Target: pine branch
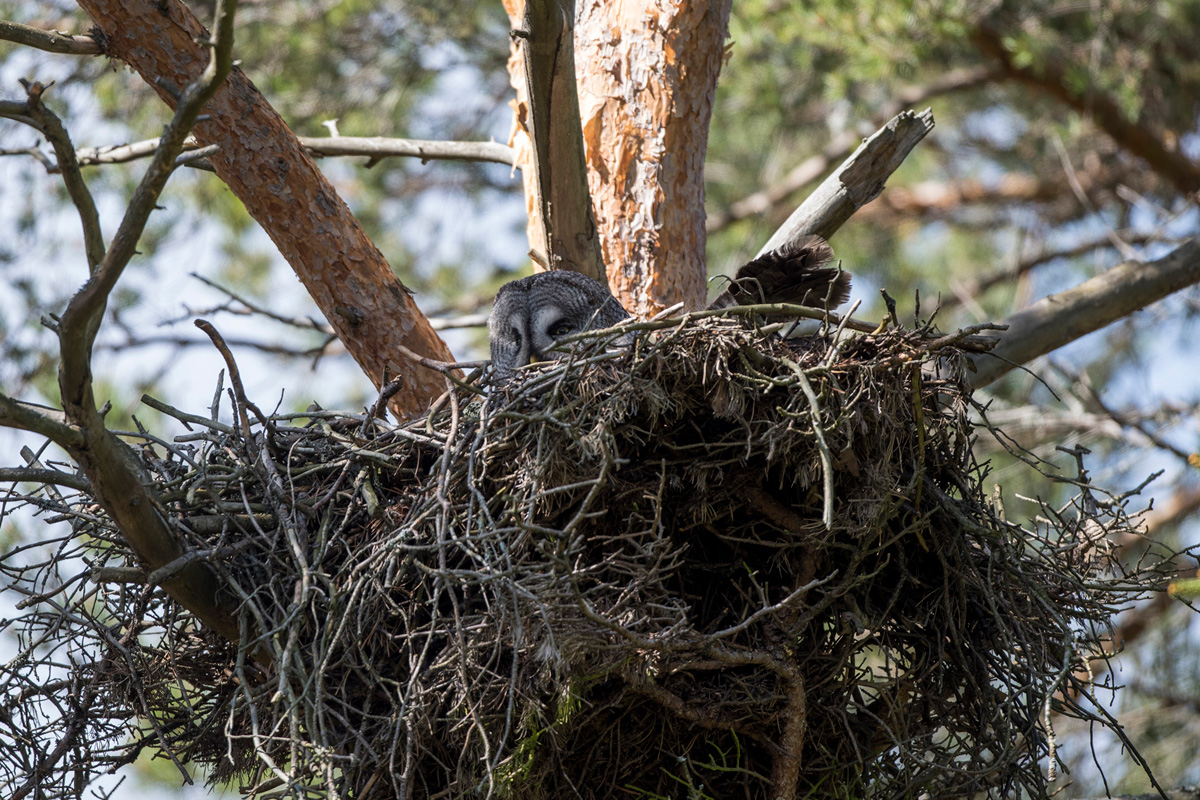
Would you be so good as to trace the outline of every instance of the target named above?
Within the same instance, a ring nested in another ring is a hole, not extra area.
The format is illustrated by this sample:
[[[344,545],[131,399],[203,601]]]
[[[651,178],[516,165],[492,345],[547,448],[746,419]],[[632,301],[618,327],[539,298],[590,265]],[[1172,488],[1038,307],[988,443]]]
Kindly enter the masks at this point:
[[[1090,83],[1081,91],[1074,90],[1075,76],[1068,77],[1069,64],[1052,54],[1035,67],[1017,65],[1004,43],[1004,34],[989,21],[983,20],[973,34],[973,38],[982,53],[997,60],[1009,78],[1045,93],[1092,120],[1121,147],[1145,161],[1155,173],[1186,195],[1200,191],[1200,167],[1181,153],[1166,146],[1161,137],[1144,125],[1129,120],[1116,101]]]
[[[1126,261],[1097,276],[1061,293],[1049,295],[1005,320],[1008,329],[992,352],[973,356],[977,371],[969,376],[975,388],[987,385],[1013,369],[1103,327],[1177,291],[1200,282],[1200,236],[1191,239],[1165,257],[1152,262]]]
[[[235,70],[205,108],[205,119],[193,132],[199,144],[220,148],[207,159],[218,175],[266,231],[360,366],[377,386],[397,376],[404,378],[404,389],[393,397],[391,408],[400,417],[421,414],[444,389],[444,380],[397,358],[398,344],[436,360],[450,361],[454,358],[417,307],[412,297],[337,192],[267,100],[239,70]],[[168,105],[176,105],[179,64],[203,64],[203,27],[184,3],[169,0],[80,0],[80,4],[104,32],[108,54],[127,63],[152,85]]]

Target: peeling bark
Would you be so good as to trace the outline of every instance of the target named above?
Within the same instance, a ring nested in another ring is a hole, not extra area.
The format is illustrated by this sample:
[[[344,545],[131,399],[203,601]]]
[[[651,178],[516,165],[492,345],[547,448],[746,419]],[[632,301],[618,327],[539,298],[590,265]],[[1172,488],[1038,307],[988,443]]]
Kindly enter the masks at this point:
[[[649,0],[621,3],[587,0],[579,3],[576,27],[577,76],[592,199],[610,285],[616,297],[634,314],[647,317],[681,300],[691,310],[705,307],[706,245],[703,168],[717,81],[725,53],[723,45],[728,23],[731,0],[709,3]]]
[[[646,0],[622,3],[589,0],[577,3],[575,33],[576,73],[591,198],[610,289],[630,312],[647,317],[681,300],[692,310],[705,307],[706,283],[703,166],[717,81],[722,61],[731,0],[712,4]],[[514,129],[509,143],[517,150],[517,164],[531,164],[533,149],[521,121],[529,114],[520,56],[515,47],[508,65],[517,97],[514,103]],[[530,241],[535,249],[545,236],[537,217],[533,170],[524,170]],[[522,0],[504,0],[514,27],[519,25],[523,8]]]
[[[378,250],[293,133],[241,70],[235,70],[204,111],[209,117],[195,126],[194,136],[201,145],[217,144],[221,148],[208,159],[215,170],[272,239],[354,358],[377,387],[399,374],[405,388],[393,399],[393,410],[404,417],[419,414],[446,388],[443,376],[403,358],[398,345],[441,362],[454,359]],[[204,69],[209,55],[199,42],[208,33],[182,2],[146,0],[81,0],[80,5],[102,31],[106,54],[133,67],[173,109],[177,94]]]

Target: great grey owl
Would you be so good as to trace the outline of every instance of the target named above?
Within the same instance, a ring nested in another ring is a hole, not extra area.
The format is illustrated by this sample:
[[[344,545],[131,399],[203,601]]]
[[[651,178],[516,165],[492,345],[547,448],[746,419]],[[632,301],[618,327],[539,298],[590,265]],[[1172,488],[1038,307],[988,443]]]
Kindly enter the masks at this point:
[[[498,377],[509,377],[517,368],[535,361],[562,358],[565,354],[550,350],[559,339],[584,331],[603,329],[631,316],[600,282],[576,272],[560,270],[540,273],[504,284],[497,294],[488,324],[492,363]]]
[[[534,361],[562,358],[564,354],[551,351],[559,339],[584,331],[607,328],[630,316],[604,285],[575,271],[542,272],[503,285],[497,295],[488,323],[491,357],[497,378],[508,379],[516,369]],[[834,309],[849,298],[850,273],[825,266],[833,260],[833,251],[824,239],[813,234],[764,254],[740,267],[728,289],[708,306],[712,309],[759,303],[787,303]]]

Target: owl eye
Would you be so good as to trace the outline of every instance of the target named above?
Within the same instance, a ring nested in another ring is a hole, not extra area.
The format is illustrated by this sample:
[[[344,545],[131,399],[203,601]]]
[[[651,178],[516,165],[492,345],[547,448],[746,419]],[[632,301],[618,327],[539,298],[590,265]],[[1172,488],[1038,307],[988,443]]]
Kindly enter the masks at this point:
[[[555,337],[565,336],[572,331],[572,327],[570,323],[565,320],[559,320],[551,325],[549,329],[550,336]]]

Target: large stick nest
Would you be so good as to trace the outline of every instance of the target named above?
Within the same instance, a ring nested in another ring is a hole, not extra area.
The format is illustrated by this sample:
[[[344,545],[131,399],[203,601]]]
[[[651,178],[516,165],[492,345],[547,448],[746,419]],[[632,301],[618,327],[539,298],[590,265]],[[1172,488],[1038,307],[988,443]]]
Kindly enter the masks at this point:
[[[972,428],[953,343],[910,332],[786,341],[738,319],[713,318],[642,334],[631,347],[585,346],[568,360],[527,370],[507,385],[456,387],[426,419],[402,427],[313,411],[305,428],[278,416],[245,437],[237,427],[203,423],[172,443],[146,441],[142,451],[175,528],[219,572],[248,634],[241,650],[217,640],[156,588],[100,582],[24,619],[30,637],[54,629],[80,657],[69,678],[89,712],[56,716],[35,703],[8,704],[8,724],[52,739],[76,719],[81,762],[88,752],[118,764],[146,745],[264,793],[362,798],[692,796],[716,797],[1044,795],[1038,764],[1050,751],[1049,710],[1088,716],[1086,658],[1134,584],[1116,573],[1104,536],[1128,523],[1118,503],[1047,509],[1033,529],[1006,521],[972,456]],[[138,562],[84,496],[55,506],[73,509],[75,528],[46,574],[83,554],[101,581]]]

